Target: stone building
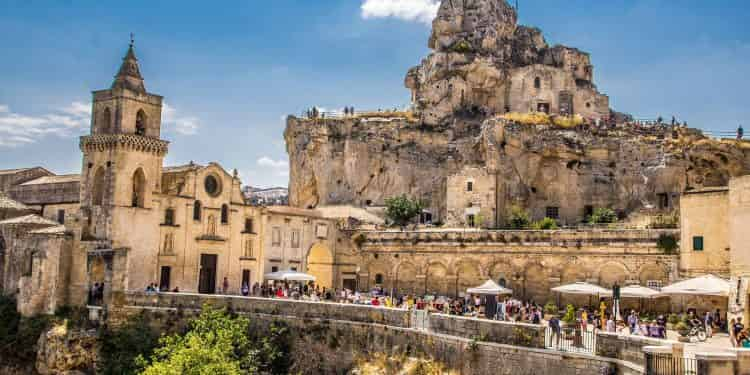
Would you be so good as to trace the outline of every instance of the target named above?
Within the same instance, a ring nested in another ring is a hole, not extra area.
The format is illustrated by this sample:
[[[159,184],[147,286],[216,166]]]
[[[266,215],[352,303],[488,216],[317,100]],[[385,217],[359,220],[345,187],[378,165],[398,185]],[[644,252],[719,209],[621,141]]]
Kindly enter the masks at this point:
[[[293,269],[317,274],[319,286],[331,287],[337,282],[334,259],[339,242],[338,219],[324,216],[314,210],[280,207],[255,207],[245,200],[237,172],[229,173],[217,163],[162,166],[170,144],[161,138],[162,97],[148,92],[131,44],[111,88],[93,92],[91,132],[79,140],[83,158],[81,174],[59,176],[38,167],[0,172],[7,195],[0,197],[0,256],[1,291],[18,297],[19,309],[23,314],[50,313],[61,305],[85,305],[89,289],[96,283],[105,283],[105,301],[114,293],[129,290],[141,290],[154,282],[163,290],[208,293],[224,292],[238,294],[243,284],[250,286],[264,281],[263,275],[271,271]],[[229,289],[222,290],[225,278]]]

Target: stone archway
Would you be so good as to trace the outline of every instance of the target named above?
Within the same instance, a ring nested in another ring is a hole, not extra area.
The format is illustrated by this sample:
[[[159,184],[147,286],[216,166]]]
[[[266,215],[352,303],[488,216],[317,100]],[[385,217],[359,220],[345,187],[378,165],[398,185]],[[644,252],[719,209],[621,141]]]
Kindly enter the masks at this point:
[[[611,288],[616,283],[623,287],[628,277],[628,272],[627,268],[623,265],[619,263],[614,262],[610,262],[603,265],[599,270],[599,285],[607,288]]]
[[[416,266],[408,262],[404,262],[399,264],[396,270],[395,284],[394,286],[398,294],[403,295],[409,294],[410,296],[421,292],[421,289],[417,283],[417,270]]]
[[[482,280],[481,272],[476,262],[469,260],[462,260],[457,263],[455,267],[455,272],[457,280],[453,290],[451,291],[453,295],[459,296],[465,293],[468,288],[476,287],[486,280]]]
[[[333,267],[334,261],[332,253],[326,245],[321,243],[317,243],[310,248],[307,258],[307,273],[308,273],[316,277],[316,285],[330,289],[333,287],[333,279],[334,273]]]
[[[641,286],[649,286],[649,281],[656,282],[657,286],[664,286],[668,283],[669,279],[668,272],[663,265],[656,263],[658,264],[649,264],[645,265],[640,269],[638,278]]]
[[[427,266],[424,291],[426,294],[443,295],[447,295],[448,284],[447,279],[448,274],[447,267],[440,263],[432,263]]]

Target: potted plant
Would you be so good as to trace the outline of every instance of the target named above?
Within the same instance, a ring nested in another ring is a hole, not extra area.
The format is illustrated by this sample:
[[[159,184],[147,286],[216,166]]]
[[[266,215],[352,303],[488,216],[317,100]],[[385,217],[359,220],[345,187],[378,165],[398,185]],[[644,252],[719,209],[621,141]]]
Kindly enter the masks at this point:
[[[679,321],[674,327],[674,328],[678,333],[680,336],[677,341],[684,342],[690,342],[689,334],[690,330],[689,326],[683,321]]]
[[[571,304],[566,305],[566,312],[562,319],[561,319],[564,324],[564,336],[566,340],[571,340],[574,338],[573,334],[576,327],[576,315],[574,306]]]
[[[545,304],[543,311],[544,311],[544,316],[545,320],[549,320],[551,316],[556,314],[559,312],[558,307],[554,302],[550,301]]]

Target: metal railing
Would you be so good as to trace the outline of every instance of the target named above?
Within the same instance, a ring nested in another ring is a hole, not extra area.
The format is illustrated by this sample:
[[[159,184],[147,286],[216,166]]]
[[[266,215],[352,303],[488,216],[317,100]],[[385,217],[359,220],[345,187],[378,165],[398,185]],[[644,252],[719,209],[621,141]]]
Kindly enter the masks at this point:
[[[594,354],[596,351],[596,335],[595,331],[583,330],[579,327],[575,328],[563,328],[558,332],[547,326],[545,333],[545,348],[565,352]]]
[[[697,361],[695,358],[683,357],[675,357],[671,354],[655,353],[646,353],[646,375],[697,375]]]

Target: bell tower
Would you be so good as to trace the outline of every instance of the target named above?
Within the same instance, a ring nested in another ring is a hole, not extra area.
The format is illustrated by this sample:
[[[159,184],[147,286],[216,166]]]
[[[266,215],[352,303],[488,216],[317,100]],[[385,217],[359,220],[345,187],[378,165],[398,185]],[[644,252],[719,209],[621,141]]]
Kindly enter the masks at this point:
[[[143,246],[144,240],[135,245],[131,231],[136,223],[139,228],[158,228],[158,215],[154,215],[155,211],[154,195],[159,193],[163,158],[168,152],[168,143],[160,138],[163,97],[147,92],[135,53],[132,37],[131,42],[110,88],[93,92],[92,117],[90,135],[81,137],[80,146],[83,156],[80,199],[84,230],[82,236],[92,239],[109,241],[114,246],[126,247]]]

